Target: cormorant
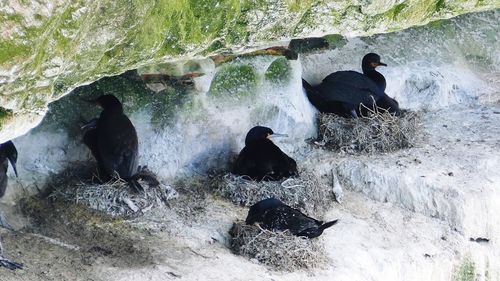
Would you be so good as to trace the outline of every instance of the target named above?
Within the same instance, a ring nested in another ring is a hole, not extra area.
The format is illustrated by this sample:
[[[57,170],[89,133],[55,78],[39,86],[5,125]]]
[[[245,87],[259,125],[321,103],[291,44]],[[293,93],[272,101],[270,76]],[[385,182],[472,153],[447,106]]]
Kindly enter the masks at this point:
[[[12,141],[7,141],[7,142],[0,144],[0,162],[1,166],[0,173],[0,198],[4,196],[7,186],[8,178],[6,174],[8,169],[8,163],[10,162],[13,168],[15,175],[18,176],[17,171],[16,164],[18,155],[17,150]]]
[[[391,113],[398,115],[400,114],[399,106],[397,102],[385,94],[386,81],[383,75],[376,71],[376,67],[381,66],[388,66],[380,61],[380,56],[374,53],[370,53],[363,57],[362,64],[363,74],[355,71],[340,71],[332,73],[324,78],[320,85],[314,86],[310,85],[306,80],[302,79],[303,85],[306,91],[309,100],[320,112],[329,113],[333,113],[345,117],[358,117],[358,115],[366,113],[366,108],[372,109],[375,104],[379,107],[387,110]]]
[[[105,177],[112,178],[118,176],[127,181],[133,190],[137,192],[143,191],[142,187],[137,181],[136,174],[138,171],[138,140],[136,130],[128,117],[124,114],[121,102],[114,95],[102,95],[96,99],[88,101],[98,105],[103,108],[99,118],[92,120],[83,126],[84,134],[83,141],[91,151],[98,164],[99,172],[103,173]]]
[[[0,199],[4,195],[7,187],[8,179],[7,174],[8,166],[9,161],[13,168],[16,177],[18,176],[17,171],[16,164],[18,155],[17,150],[12,141],[7,141],[7,142],[0,144]],[[23,265],[19,263],[12,261],[8,259],[3,256],[3,249],[0,238],[0,267],[5,267],[11,270],[22,269]],[[0,215],[0,227],[11,228],[6,221],[4,223],[1,212]]]
[[[250,207],[245,223],[250,225],[258,222],[263,228],[274,231],[282,231],[289,230],[293,235],[314,238],[320,236],[326,228],[330,227],[337,223],[338,219],[328,222],[319,221],[304,214],[298,210],[290,207],[279,200],[275,198],[269,198],[260,201]]]
[[[273,130],[267,127],[257,126],[251,129],[247,134],[245,140],[245,147],[242,149],[237,158],[233,173],[240,175],[245,175],[257,181],[263,180],[278,180],[285,177],[296,176],[298,174],[296,161],[287,155],[269,139],[272,136],[282,136],[284,135],[274,133]]]

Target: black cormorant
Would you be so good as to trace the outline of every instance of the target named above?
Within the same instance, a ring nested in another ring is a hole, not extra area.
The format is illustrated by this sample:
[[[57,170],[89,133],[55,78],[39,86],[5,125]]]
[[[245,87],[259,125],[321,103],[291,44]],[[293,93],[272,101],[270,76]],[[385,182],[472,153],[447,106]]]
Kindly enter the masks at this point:
[[[7,141],[7,142],[0,144],[0,162],[1,166],[0,173],[0,198],[4,196],[7,186],[8,178],[6,174],[8,169],[8,163],[10,162],[13,168],[15,175],[18,176],[17,171],[16,164],[18,155],[17,150],[12,141]]]
[[[108,178],[113,178],[117,176],[127,181],[133,190],[137,192],[143,191],[142,187],[137,181],[135,176],[138,171],[138,137],[135,129],[128,117],[124,114],[121,102],[114,95],[103,95],[90,102],[100,105],[103,109],[98,119],[94,119],[83,126],[84,132],[83,142],[87,145],[98,163],[99,170]]]
[[[13,168],[15,175],[18,176],[17,171],[16,164],[18,155],[17,150],[12,141],[10,141],[0,144],[0,199],[4,195],[7,187],[8,179],[7,174],[8,166],[9,161]],[[22,264],[12,261],[8,259],[3,256],[3,249],[0,238],[0,267],[5,267],[12,270],[18,269],[22,269]],[[3,221],[2,215],[0,212],[0,227],[11,228],[6,221]]]
[[[338,220],[334,220],[326,223],[319,221],[304,214],[298,210],[290,207],[279,200],[275,198],[269,198],[260,201],[250,207],[245,223],[251,225],[249,224],[259,223],[263,228],[274,231],[282,231],[289,230],[293,235],[300,236],[304,236],[310,238],[314,238],[320,236],[326,228],[330,227],[337,223]]]
[[[296,161],[287,155],[268,138],[272,136],[279,136],[282,134],[276,134],[269,127],[255,126],[247,134],[245,140],[245,146],[239,154],[233,172],[239,175],[245,175],[255,180],[278,180],[282,178],[298,175],[297,166]]]
[[[380,61],[380,56],[374,53],[369,53],[363,57],[362,64],[363,74],[355,71],[340,71],[332,73],[324,78],[320,85],[314,86],[310,85],[306,80],[302,79],[303,85],[306,91],[309,100],[320,112],[329,113],[333,113],[345,117],[355,117],[366,112],[365,108],[372,109],[376,103],[377,106],[397,115],[401,114],[400,113],[398,102],[385,94],[386,81],[383,75],[375,70],[377,66],[388,66]]]

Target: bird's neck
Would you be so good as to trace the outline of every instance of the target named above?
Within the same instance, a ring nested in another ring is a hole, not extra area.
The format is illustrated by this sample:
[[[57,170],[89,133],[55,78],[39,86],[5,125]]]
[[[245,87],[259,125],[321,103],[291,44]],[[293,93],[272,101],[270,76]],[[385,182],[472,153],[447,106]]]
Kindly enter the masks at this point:
[[[123,113],[123,107],[120,105],[112,105],[114,106],[107,107],[102,111],[104,111],[116,114],[117,113]]]
[[[245,146],[250,146],[257,145],[257,146],[265,144],[269,144],[274,145],[274,143],[270,140],[266,138],[262,138],[264,139],[259,139],[246,142],[245,141]]]
[[[385,91],[386,85],[386,81],[384,76],[373,68],[369,67],[363,67],[363,71],[364,75],[368,77],[374,82],[375,82],[378,87],[383,91]]]

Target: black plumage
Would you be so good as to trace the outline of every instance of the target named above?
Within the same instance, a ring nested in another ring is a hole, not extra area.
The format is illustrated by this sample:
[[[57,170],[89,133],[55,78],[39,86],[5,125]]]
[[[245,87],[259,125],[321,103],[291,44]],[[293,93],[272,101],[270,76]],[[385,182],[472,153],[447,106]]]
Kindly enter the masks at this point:
[[[99,117],[89,122],[83,126],[84,134],[83,141],[91,151],[97,162],[101,175],[108,178],[114,178],[118,176],[128,182],[134,191],[143,191],[135,176],[138,169],[138,138],[135,128],[127,116],[124,114],[121,102],[114,95],[103,95],[90,102],[100,105],[103,109]]]
[[[8,167],[8,163],[10,162],[17,177],[18,176],[17,171],[16,164],[18,155],[17,150],[12,141],[7,141],[7,142],[0,144],[0,166],[1,164],[0,173],[0,199],[4,195],[7,187],[8,179],[7,174]],[[5,267],[11,270],[20,269],[24,268],[22,264],[15,262],[3,257],[3,249],[0,238],[0,267]],[[0,226],[10,228],[10,227],[7,223],[3,221],[1,214],[0,215]]]
[[[10,162],[15,173],[18,177],[16,165],[18,153],[16,148],[12,142],[13,141],[7,141],[7,142],[0,144],[0,166],[1,164],[0,171],[0,199],[4,195],[7,187],[8,179],[7,174],[8,167],[8,163]]]
[[[98,171],[100,175],[107,175],[102,165],[103,163],[99,150],[98,145],[98,130],[97,132],[98,117],[88,122],[83,126],[81,128],[84,133],[83,138],[83,142],[90,150],[96,161],[98,165]]]
[[[310,101],[320,112],[329,113],[333,113],[345,117],[357,117],[358,115],[366,113],[366,108],[373,108],[375,104],[379,107],[383,108],[394,114],[400,114],[399,106],[396,101],[385,94],[386,81],[383,75],[374,69],[379,66],[386,66],[385,63],[380,62],[380,56],[373,53],[366,54],[362,61],[363,74],[355,71],[340,71],[332,73],[324,78],[320,85],[314,86],[310,85],[306,80],[302,79],[303,86]]]
[[[337,223],[338,220],[334,220],[326,223],[319,221],[304,214],[298,210],[287,205],[275,198],[269,198],[260,201],[250,207],[245,223],[250,224],[258,223],[265,229],[273,231],[282,231],[289,230],[293,235],[314,238],[320,236],[326,228],[330,227]]]
[[[239,175],[245,175],[257,181],[264,180],[278,180],[287,177],[298,175],[297,166],[296,161],[287,155],[268,138],[271,136],[278,136],[281,134],[275,134],[270,128],[259,126],[255,126],[247,134],[245,140],[245,146],[239,154],[232,172]]]

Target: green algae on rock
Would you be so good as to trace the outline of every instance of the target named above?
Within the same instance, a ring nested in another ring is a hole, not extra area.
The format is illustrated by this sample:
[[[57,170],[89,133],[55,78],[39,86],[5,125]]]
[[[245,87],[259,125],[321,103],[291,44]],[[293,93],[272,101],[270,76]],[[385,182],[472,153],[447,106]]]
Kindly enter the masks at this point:
[[[474,262],[469,258],[471,257],[465,257],[464,259],[454,276],[454,280],[457,281],[472,281],[476,280],[475,277],[475,266]]]
[[[119,76],[107,77],[101,79],[89,85],[82,86],[75,89],[72,93],[49,105],[49,110],[40,126],[36,127],[33,131],[59,131],[64,130],[70,137],[75,137],[81,134],[80,127],[84,122],[99,116],[100,108],[92,105],[84,100],[95,98],[103,94],[114,94],[122,103],[126,114],[131,114],[144,110],[149,112],[150,122],[154,127],[159,127],[170,124],[174,121],[175,114],[189,108],[192,104],[191,96],[186,91],[187,87],[177,87],[174,85],[168,85],[158,92],[151,90],[148,86],[135,71],[130,71]]]
[[[279,57],[271,63],[264,74],[266,79],[274,83],[284,83],[288,82],[291,78],[292,69],[291,68],[289,61],[284,57]]]
[[[12,110],[6,109],[2,107],[0,107],[0,128],[2,127],[2,123],[6,120],[12,117]]]
[[[233,63],[222,66],[215,75],[210,86],[209,95],[216,97],[230,98],[236,98],[254,95],[257,87],[257,73],[251,65],[236,63]]]
[[[190,57],[205,56],[224,51],[241,53],[272,42],[323,34],[364,35],[387,32],[425,24],[433,20],[453,17],[464,13],[498,8],[500,3],[496,0],[468,1],[416,0],[399,3],[377,0],[363,6],[348,0],[332,1],[248,0],[243,1],[231,0],[131,1],[121,2],[102,0],[92,2],[63,0],[59,1],[41,0],[35,2],[10,0],[0,8],[0,104],[13,111],[12,118],[4,121],[11,124],[0,129],[0,140],[14,137],[23,133],[40,121],[49,103],[58,99],[80,85],[88,84],[105,76],[112,76],[144,65]],[[7,127],[16,131],[4,132]]]

